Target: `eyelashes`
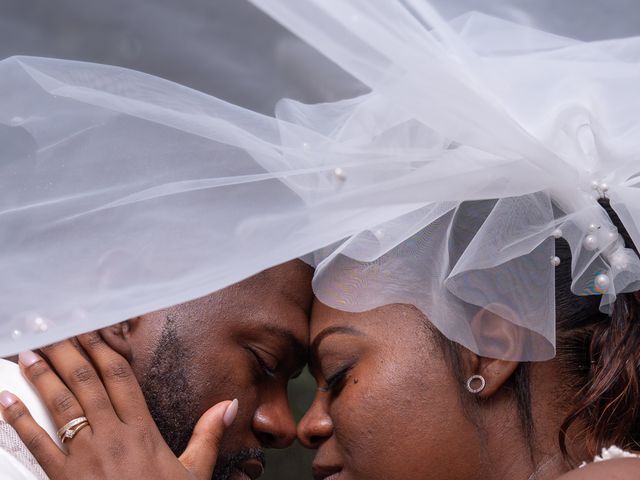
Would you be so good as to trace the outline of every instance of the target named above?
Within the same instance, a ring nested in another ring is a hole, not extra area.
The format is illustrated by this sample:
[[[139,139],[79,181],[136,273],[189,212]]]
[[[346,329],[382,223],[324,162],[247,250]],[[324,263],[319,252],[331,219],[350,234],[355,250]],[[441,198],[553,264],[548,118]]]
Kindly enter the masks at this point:
[[[352,369],[354,365],[348,365],[341,369],[333,375],[327,379],[327,386],[317,388],[322,392],[330,392],[336,394],[340,392],[344,387],[346,378]]]
[[[257,352],[253,348],[248,348],[254,357],[262,373],[263,373],[267,376],[272,378],[276,376],[276,373],[274,369],[270,368],[267,364]]]

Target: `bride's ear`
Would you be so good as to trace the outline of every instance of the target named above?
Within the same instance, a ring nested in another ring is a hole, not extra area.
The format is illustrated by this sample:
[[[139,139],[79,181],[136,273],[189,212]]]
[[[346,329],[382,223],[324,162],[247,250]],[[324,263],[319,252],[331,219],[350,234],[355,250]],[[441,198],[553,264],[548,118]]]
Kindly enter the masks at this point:
[[[130,336],[131,322],[136,320],[126,320],[126,321],[106,327],[100,330],[100,333],[105,342],[113,349],[122,355],[129,361],[131,361],[132,353],[131,344],[129,340]]]
[[[518,361],[503,359],[518,358],[523,350],[524,333],[522,328],[506,318],[515,318],[515,312],[502,304],[492,304],[478,311],[471,321],[471,328],[477,342],[482,344],[484,356],[473,355],[471,362],[471,375],[481,375],[484,380],[484,388],[476,394],[482,398],[488,398],[494,395],[507,381],[515,371],[519,363]],[[471,388],[478,388],[476,384],[472,383]]]

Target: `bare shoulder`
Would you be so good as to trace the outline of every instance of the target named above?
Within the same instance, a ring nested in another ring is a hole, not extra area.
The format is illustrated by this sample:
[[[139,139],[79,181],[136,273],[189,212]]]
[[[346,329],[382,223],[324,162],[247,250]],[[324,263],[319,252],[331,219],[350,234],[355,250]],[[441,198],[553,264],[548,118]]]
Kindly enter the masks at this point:
[[[591,463],[583,468],[573,470],[561,476],[556,480],[636,480],[640,479],[640,459],[634,458],[620,458],[599,462]]]

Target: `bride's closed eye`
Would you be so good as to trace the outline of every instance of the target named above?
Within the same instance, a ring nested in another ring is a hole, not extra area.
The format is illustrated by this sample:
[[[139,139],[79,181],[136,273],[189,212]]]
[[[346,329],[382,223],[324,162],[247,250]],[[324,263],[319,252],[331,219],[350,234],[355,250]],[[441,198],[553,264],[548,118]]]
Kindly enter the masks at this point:
[[[336,372],[328,377],[326,381],[326,386],[320,387],[318,389],[323,392],[330,392],[334,394],[338,394],[344,386],[346,378],[352,369],[354,365],[353,364],[349,364],[342,367]]]
[[[334,396],[340,394],[346,383],[345,381],[358,362],[362,360],[366,350],[366,335],[361,331],[349,325],[337,325],[326,328],[316,335],[311,344],[311,356],[309,362],[310,369],[318,381],[318,391],[330,393]],[[322,383],[320,379],[324,379],[324,386]]]

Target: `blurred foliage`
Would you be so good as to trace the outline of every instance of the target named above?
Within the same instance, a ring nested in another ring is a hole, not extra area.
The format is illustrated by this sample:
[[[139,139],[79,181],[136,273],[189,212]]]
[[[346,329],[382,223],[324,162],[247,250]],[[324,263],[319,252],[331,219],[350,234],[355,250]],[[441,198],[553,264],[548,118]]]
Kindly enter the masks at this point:
[[[267,451],[267,466],[265,474],[261,479],[266,480],[312,480],[311,469],[311,463],[315,453],[314,451],[306,449],[297,442],[291,447],[283,450],[271,449]],[[312,402],[316,387],[315,381],[306,368],[301,376],[289,383],[289,397],[291,406],[296,422],[300,420]]]

